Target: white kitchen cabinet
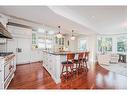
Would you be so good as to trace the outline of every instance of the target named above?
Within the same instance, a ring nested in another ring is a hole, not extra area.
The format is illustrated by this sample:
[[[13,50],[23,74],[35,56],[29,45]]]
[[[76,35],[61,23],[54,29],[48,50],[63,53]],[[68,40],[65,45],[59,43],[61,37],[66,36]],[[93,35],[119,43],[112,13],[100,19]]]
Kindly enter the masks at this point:
[[[11,81],[14,76],[15,68],[16,70],[16,65],[14,59],[15,61],[15,55],[13,54],[11,55],[6,56],[8,57],[0,58],[0,89],[7,89],[7,88]]]
[[[4,70],[4,78],[5,80],[8,76],[10,72],[10,67],[9,69],[11,62],[11,61],[7,63],[5,63]]]
[[[30,62],[31,48],[31,43],[30,45],[31,41],[28,39],[22,38],[18,38],[17,41],[18,41],[17,44],[17,50],[18,48],[21,49],[21,52],[17,51],[17,64],[31,63]]]
[[[49,73],[52,77],[56,83],[60,82],[60,74],[61,70],[60,72],[61,69],[60,56],[58,55],[51,54],[47,52],[44,52],[43,55],[44,56],[43,59],[43,66]]]
[[[31,45],[32,41],[31,43],[32,39],[31,41],[32,36],[32,32],[31,32],[32,30],[30,29],[18,27],[8,25],[10,26],[7,27],[9,32],[10,32],[13,37],[13,39],[8,40],[7,49],[8,52],[10,52],[10,51],[15,53],[16,55],[16,64],[19,64],[30,63],[30,61],[31,55],[30,57],[31,53]]]
[[[32,49],[31,52],[31,59],[30,57],[31,61],[32,62],[42,61],[43,59],[43,53],[41,49]]]
[[[32,49],[32,29],[30,29],[19,27],[8,25],[8,31],[12,34],[13,38],[13,39],[8,40],[7,47],[7,51],[10,52],[14,52],[16,55],[16,64],[23,64],[30,63],[38,61],[42,61],[43,52],[41,50],[37,49]],[[18,51],[18,49],[21,49],[21,52]]]
[[[55,44],[60,45],[62,45],[62,47],[65,43],[65,37],[63,36],[64,37],[60,38],[55,37]]]
[[[2,88],[2,68],[0,63],[0,88]]]

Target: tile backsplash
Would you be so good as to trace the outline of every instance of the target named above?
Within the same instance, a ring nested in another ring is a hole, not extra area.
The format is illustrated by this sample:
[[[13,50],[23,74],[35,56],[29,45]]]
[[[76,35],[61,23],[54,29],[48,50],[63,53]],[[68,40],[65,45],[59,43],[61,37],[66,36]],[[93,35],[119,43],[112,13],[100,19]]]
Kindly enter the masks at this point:
[[[0,38],[0,52],[5,52],[6,50],[6,39]]]

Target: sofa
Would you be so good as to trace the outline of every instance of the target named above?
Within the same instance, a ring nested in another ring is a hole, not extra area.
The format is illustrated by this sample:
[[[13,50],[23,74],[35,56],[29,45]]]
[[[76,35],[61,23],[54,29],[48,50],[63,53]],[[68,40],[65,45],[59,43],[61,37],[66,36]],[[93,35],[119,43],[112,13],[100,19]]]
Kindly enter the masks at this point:
[[[97,58],[99,65],[106,69],[121,75],[127,76],[127,56],[123,54],[99,54],[97,57]]]
[[[123,54],[120,54],[111,53],[107,54],[98,54],[97,59],[99,64],[112,64],[115,63],[113,64],[122,63],[127,63],[127,55]]]

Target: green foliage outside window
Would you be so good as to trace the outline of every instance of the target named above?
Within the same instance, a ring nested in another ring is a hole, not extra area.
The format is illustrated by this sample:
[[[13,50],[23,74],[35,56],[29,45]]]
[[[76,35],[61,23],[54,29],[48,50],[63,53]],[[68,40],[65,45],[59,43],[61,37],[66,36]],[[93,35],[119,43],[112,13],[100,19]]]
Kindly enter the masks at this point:
[[[118,38],[117,39],[117,52],[126,52],[127,50],[127,38],[125,37],[120,37]]]
[[[98,39],[98,51],[102,53],[109,52],[113,51],[112,50],[112,38],[109,37],[105,38],[102,37]]]

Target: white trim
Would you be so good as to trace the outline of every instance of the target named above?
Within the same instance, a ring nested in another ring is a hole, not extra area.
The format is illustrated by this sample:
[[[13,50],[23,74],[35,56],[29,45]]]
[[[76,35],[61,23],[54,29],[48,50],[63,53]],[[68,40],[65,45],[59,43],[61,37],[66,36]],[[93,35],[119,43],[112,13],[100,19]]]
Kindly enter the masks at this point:
[[[87,43],[87,39],[85,38],[79,38],[78,41],[78,50],[80,50],[80,40],[85,40],[86,42],[86,50],[88,50],[87,45],[88,47]]]

